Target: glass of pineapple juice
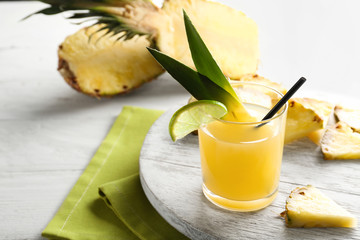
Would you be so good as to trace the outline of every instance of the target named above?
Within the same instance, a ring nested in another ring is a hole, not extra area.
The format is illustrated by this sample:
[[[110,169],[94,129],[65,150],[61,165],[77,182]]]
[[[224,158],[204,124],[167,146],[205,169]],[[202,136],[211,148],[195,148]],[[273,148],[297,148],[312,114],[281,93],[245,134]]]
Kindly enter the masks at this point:
[[[231,210],[238,211],[255,211],[266,207],[274,200],[277,194],[280,174],[283,150],[287,104],[273,117],[265,121],[260,121],[280,99],[283,95],[276,90],[266,86],[258,84],[245,82],[240,82],[232,85],[235,91],[246,108],[251,115],[256,117],[257,122],[243,122],[227,121],[218,119],[207,125],[202,126],[199,130],[199,141],[203,182],[203,191],[205,195],[211,202],[220,207]]]

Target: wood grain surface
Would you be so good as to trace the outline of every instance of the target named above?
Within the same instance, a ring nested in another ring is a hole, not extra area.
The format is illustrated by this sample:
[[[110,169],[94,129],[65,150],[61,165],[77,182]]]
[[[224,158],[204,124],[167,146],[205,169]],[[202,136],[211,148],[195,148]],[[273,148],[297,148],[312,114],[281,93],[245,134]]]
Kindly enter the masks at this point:
[[[360,229],[331,228],[299,229],[286,228],[283,220],[278,216],[284,209],[286,198],[295,187],[310,184],[318,188],[324,193],[359,218],[360,214],[360,160],[327,161],[323,159],[319,148],[308,139],[304,139],[285,145],[279,189],[279,193],[275,201],[268,207],[259,211],[248,213],[240,213],[228,211],[217,207],[211,203],[203,196],[200,159],[197,136],[191,135],[175,143],[170,139],[167,126],[174,111],[168,111],[151,128],[146,138],[141,152],[140,163],[140,170],[143,189],[153,206],[160,212],[162,216],[181,232],[193,239],[342,239],[360,239]]]

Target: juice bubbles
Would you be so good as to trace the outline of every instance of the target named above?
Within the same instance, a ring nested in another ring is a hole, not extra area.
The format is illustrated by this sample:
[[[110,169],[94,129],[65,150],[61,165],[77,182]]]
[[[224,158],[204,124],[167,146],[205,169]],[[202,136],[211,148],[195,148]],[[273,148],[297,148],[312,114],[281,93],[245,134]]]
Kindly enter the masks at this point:
[[[250,123],[228,122],[230,121],[217,120],[203,127],[199,131],[199,138],[201,161],[203,177],[203,190],[206,197],[212,202],[221,207],[233,210],[242,211],[251,211],[263,208],[270,204],[276,196],[280,176],[284,137],[286,114],[286,106],[276,115],[265,124],[259,127],[259,122]],[[256,104],[244,103],[245,106],[249,113],[259,121],[263,118],[270,109]]]

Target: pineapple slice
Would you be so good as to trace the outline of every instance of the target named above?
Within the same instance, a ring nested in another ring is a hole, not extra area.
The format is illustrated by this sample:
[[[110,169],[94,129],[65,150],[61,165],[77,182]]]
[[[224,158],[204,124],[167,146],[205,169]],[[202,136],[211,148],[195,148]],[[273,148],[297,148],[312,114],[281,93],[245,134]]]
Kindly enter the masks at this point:
[[[334,112],[339,121],[341,121],[347,123],[354,131],[359,132],[360,132],[360,110],[356,110],[342,107],[343,106],[336,106]]]
[[[144,36],[136,37],[126,41],[122,40],[115,41],[120,34],[114,36],[106,35],[100,38],[104,33],[103,31],[95,32],[101,28],[101,25],[96,25],[92,27],[82,29],[76,33],[66,38],[64,42],[60,45],[58,52],[59,58],[59,63],[58,70],[70,86],[79,91],[92,96],[107,96],[127,92],[157,77],[163,70],[159,64],[154,60],[145,47],[149,46],[150,42]],[[91,39],[88,38],[92,35]]]
[[[325,129],[320,129],[309,133],[307,136],[309,139],[317,145],[320,146],[320,143],[323,136],[325,132]]]
[[[360,133],[354,131],[349,125],[344,122],[340,121],[334,126],[327,128],[321,140],[321,149],[324,155],[324,158],[328,160],[339,159],[360,159]]]
[[[326,125],[331,113],[334,106],[327,102],[314,99],[306,98],[294,98],[289,101],[289,106],[287,118],[286,122],[285,143],[288,143],[292,141],[306,136],[310,133],[319,129],[323,129]]]
[[[302,227],[306,228],[317,227],[346,227],[355,228],[357,224],[357,219],[351,214],[332,200],[326,196],[313,186],[309,185],[305,187],[298,187],[293,190],[286,201],[285,211],[280,215],[285,218],[286,227]]]
[[[325,127],[325,128],[320,129],[312,132],[307,135],[308,138],[312,141],[319,146],[322,138],[327,128],[336,124],[336,120],[334,114],[330,114],[329,119],[328,117],[327,123]]]

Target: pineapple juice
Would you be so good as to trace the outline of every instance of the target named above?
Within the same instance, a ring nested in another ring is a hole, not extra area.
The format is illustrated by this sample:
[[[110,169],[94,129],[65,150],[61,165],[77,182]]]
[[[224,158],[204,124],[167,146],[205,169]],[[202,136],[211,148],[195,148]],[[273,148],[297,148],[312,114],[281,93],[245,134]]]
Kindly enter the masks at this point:
[[[258,127],[259,123],[240,123],[217,120],[203,127],[199,130],[199,139],[202,171],[203,175],[203,190],[205,195],[210,201],[219,206],[227,209],[239,211],[251,211],[263,208],[270,204],[276,197],[280,174],[284,140],[285,124],[286,110],[269,120],[265,125]],[[255,104],[244,104],[249,113],[259,121],[268,113],[269,109]]]

